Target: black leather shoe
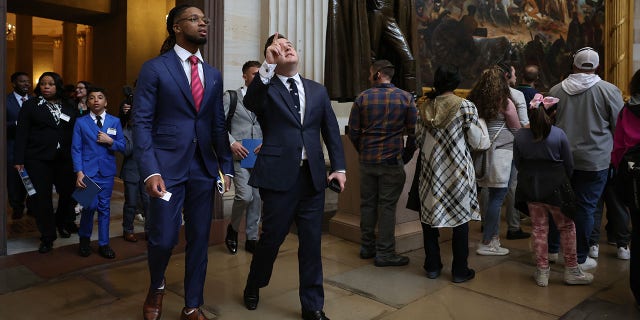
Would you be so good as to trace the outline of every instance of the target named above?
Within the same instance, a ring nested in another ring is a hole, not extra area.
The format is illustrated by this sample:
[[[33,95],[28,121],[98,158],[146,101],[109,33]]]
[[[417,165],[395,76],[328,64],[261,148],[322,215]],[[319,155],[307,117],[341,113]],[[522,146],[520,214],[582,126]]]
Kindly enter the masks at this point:
[[[438,278],[441,274],[441,269],[436,269],[438,270],[430,271],[426,270],[426,277],[430,279],[434,279]]]
[[[91,254],[90,239],[85,237],[80,237],[80,241],[79,245],[78,254],[83,257],[87,257]]]
[[[302,318],[305,320],[330,320],[325,314],[322,310],[318,310],[312,311],[302,309]]]
[[[258,243],[258,240],[246,240],[245,245],[245,250],[253,254],[254,253]]]
[[[58,227],[58,232],[61,238],[70,238],[71,234],[63,227]]]
[[[78,233],[79,227],[73,222],[66,224],[64,228],[70,233]]]
[[[237,242],[238,234],[233,228],[231,224],[229,224],[227,228],[227,233],[225,239],[225,244],[228,250],[231,254],[236,254],[237,252],[238,240]]]
[[[474,278],[475,276],[475,271],[472,269],[468,269],[468,271],[466,275],[463,275],[459,276],[453,275],[452,282],[456,283],[460,283],[465,282]]]
[[[398,266],[404,266],[408,264],[410,259],[408,257],[399,255],[395,255],[391,256],[382,258],[377,256],[374,260],[374,265],[377,267]]]
[[[245,306],[248,310],[254,310],[257,308],[259,300],[259,289],[257,288],[247,286],[244,290],[243,297],[244,302]]]
[[[522,229],[518,229],[517,231],[507,231],[507,233],[506,238],[509,240],[526,239],[530,237],[531,235],[532,234],[522,231]]]
[[[370,259],[375,257],[376,255],[376,249],[374,248],[368,248],[364,246],[361,246],[360,250],[359,255],[361,259]]]
[[[99,246],[99,255],[107,259],[114,259],[116,255],[115,254],[115,253],[109,245],[105,245],[103,246]]]
[[[52,242],[46,241],[42,241],[40,244],[38,251],[38,252],[43,254],[46,253],[50,252],[52,249]]]

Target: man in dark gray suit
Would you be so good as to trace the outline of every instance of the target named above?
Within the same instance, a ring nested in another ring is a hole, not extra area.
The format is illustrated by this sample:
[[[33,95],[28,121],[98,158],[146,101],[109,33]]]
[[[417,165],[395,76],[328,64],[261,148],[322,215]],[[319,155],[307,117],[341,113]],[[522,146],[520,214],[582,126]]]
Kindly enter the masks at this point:
[[[30,98],[29,93],[31,86],[30,78],[27,73],[21,72],[16,72],[11,75],[11,81],[14,89],[7,97],[6,121],[7,135],[7,189],[9,204],[13,210],[12,219],[16,220],[22,218],[25,204],[25,198],[27,194],[17,171],[13,168],[14,152],[18,115],[23,103]]]
[[[262,132],[256,115],[245,107],[242,101],[248,87],[261,65],[259,61],[247,61],[242,68],[244,85],[233,92],[227,91],[223,97],[223,104],[228,126],[229,141],[234,160],[234,175],[233,180],[235,188],[235,195],[231,215],[231,221],[227,228],[225,243],[227,248],[231,254],[237,254],[238,232],[243,215],[246,209],[246,234],[245,251],[253,253],[257,244],[261,209],[261,200],[258,188],[248,185],[251,169],[241,167],[241,160],[245,158],[251,153],[255,153],[256,150],[248,150],[242,143],[242,139],[262,139]],[[235,93],[235,99],[230,98]]]

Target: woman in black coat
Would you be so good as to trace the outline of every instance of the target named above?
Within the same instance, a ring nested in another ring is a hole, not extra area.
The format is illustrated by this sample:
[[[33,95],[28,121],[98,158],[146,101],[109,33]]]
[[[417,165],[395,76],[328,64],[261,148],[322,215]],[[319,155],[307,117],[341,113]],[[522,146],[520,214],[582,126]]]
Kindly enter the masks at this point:
[[[14,167],[19,171],[26,170],[36,191],[34,195],[34,211],[38,228],[41,234],[39,252],[44,253],[51,251],[53,242],[57,237],[56,226],[61,237],[69,237],[71,232],[76,231],[71,196],[74,188],[75,178],[73,171],[70,149],[73,129],[77,112],[72,103],[64,99],[63,83],[62,78],[55,72],[46,72],[41,75],[34,91],[37,97],[24,103],[19,113],[16,137]],[[57,212],[53,213],[52,189],[54,185],[59,196]]]

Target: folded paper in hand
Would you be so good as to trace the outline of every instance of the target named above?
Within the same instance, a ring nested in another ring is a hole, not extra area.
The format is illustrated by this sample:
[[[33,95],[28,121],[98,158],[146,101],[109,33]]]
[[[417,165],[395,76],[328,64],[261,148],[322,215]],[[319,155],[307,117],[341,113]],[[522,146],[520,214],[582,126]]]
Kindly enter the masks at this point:
[[[101,187],[97,185],[94,181],[87,176],[83,177],[83,182],[86,186],[86,188],[78,188],[73,192],[72,197],[81,205],[86,208],[90,207],[97,195],[102,189]]]

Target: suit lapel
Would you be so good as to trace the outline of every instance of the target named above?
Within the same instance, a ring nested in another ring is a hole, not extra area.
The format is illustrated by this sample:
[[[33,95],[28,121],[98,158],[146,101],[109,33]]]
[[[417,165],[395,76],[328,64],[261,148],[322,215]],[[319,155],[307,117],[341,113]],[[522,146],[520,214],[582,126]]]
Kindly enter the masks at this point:
[[[178,86],[178,87],[184,96],[191,105],[191,106],[195,111],[195,105],[189,84],[189,82],[187,78],[184,70],[181,64],[180,59],[173,49],[163,55],[165,59],[164,63],[168,70],[170,75],[174,80]]]
[[[309,123],[306,120],[310,119],[310,115],[312,108],[312,103],[313,99],[311,99],[311,96],[312,92],[307,85],[308,81],[307,79],[300,77],[302,83],[304,88],[305,96],[305,110],[304,115],[305,123]]]
[[[205,85],[204,83],[204,93],[201,105],[201,112],[213,97],[212,95],[215,93],[215,90],[212,90],[216,84],[216,80],[214,75],[213,68],[207,65],[203,62],[202,64],[203,68]]]
[[[284,107],[290,111],[292,115],[297,121],[300,125],[301,124],[300,120],[300,116],[297,111],[294,103],[290,93],[286,87],[278,77],[274,76],[271,80],[273,86],[278,92],[284,100]]]

